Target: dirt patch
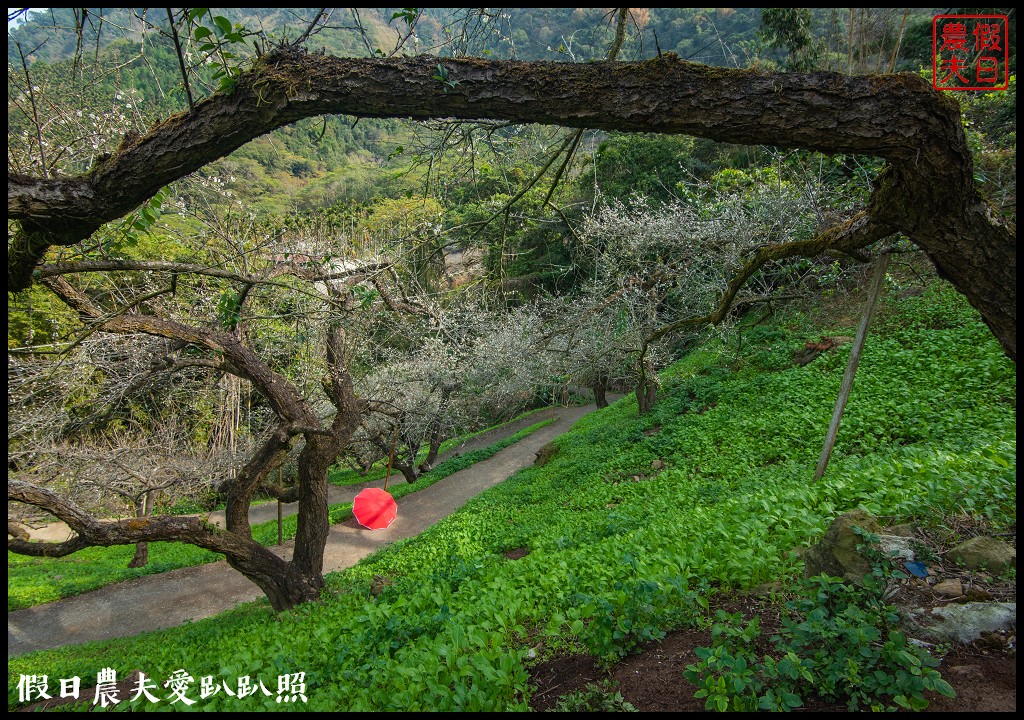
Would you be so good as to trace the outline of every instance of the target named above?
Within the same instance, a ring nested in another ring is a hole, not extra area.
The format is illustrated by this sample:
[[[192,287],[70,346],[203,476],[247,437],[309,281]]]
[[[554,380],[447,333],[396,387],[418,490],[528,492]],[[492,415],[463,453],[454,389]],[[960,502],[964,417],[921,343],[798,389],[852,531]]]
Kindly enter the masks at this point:
[[[537,665],[530,670],[531,684],[535,687],[530,706],[536,711],[550,711],[562,696],[610,680],[615,689],[640,712],[705,712],[703,699],[693,698],[698,688],[684,679],[683,674],[687,666],[697,663],[696,647],[710,647],[712,640],[710,631],[685,629],[668,633],[662,641],[648,644],[638,653],[628,656],[610,669],[603,669],[596,659],[586,656],[557,657]],[[957,694],[954,699],[928,692],[929,706],[926,712],[1011,712],[1016,710],[1016,673],[1015,638],[991,634],[969,645],[956,645],[945,654],[938,669]],[[769,638],[779,629],[782,608],[765,597],[737,595],[720,601],[717,606],[730,613],[742,613],[746,619],[758,614],[763,632],[754,642],[759,657],[774,650]],[[848,712],[846,704],[805,697],[802,712]]]
[[[536,711],[548,711],[554,708],[559,698],[568,693],[584,690],[588,683],[595,683],[609,675],[599,667],[596,660],[588,656],[575,655],[558,657],[533,667],[530,672],[531,683],[536,689],[531,698],[531,707]]]
[[[957,697],[951,698],[940,696],[933,698],[927,712],[1014,712],[1016,708],[1016,671],[1015,654],[1011,655],[1004,651],[993,650],[987,647],[988,639],[983,639],[969,645],[956,647],[944,657],[939,669],[944,679],[952,685],[957,693]]]
[[[710,646],[710,632],[685,630],[670,633],[659,643],[650,644],[640,653],[626,658],[608,671],[602,669],[594,658],[577,656],[555,658],[531,669],[531,682],[535,689],[530,706],[536,711],[546,711],[553,708],[561,696],[610,678],[625,700],[642,712],[705,712],[704,701],[693,697],[698,688],[682,678],[685,667],[698,661],[694,648]],[[983,640],[956,648],[946,655],[938,669],[957,694],[954,699],[929,692],[930,705],[925,712],[1012,712],[1016,710],[1016,668],[1015,655],[988,649]],[[802,711],[847,712],[845,704],[830,703],[805,697]]]

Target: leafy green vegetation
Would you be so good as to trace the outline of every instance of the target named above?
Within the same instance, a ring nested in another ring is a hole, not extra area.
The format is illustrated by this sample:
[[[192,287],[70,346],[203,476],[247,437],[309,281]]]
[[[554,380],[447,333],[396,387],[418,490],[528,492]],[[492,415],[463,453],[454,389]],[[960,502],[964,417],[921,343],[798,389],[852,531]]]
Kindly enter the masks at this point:
[[[616,690],[611,682],[606,680],[601,683],[589,683],[584,690],[568,693],[560,697],[554,709],[557,712],[637,712],[635,706],[625,700],[620,692]]]
[[[671,628],[714,626],[710,600],[716,593],[799,576],[801,565],[791,549],[818,540],[836,514],[858,506],[889,521],[939,525],[951,515],[981,515],[996,529],[1015,523],[1015,369],[972,309],[947,286],[934,286],[918,297],[888,295],[872,328],[828,472],[817,484],[810,481],[849,350],[843,347],[800,368],[789,364],[793,352],[825,329],[796,312],[772,324],[745,328],[742,346],[731,336],[714,341],[663,372],[659,401],[652,413],[638,418],[632,396],[587,416],[557,441],[560,451],[545,466],[527,468],[412,540],[397,542],[328,579],[329,591],[321,601],[274,615],[265,600],[177,629],[14,657],[9,664],[9,689],[21,674],[92,678],[99,667],[115,667],[122,675],[137,667],[160,681],[179,668],[219,681],[249,674],[274,683],[276,674],[305,672],[309,710],[524,710],[529,702],[527,656],[582,650],[612,661]],[[827,695],[851,678],[850,658],[868,682],[855,704],[920,706],[921,687],[944,689],[924,658],[892,629],[889,610],[833,581],[816,580],[796,597],[775,665],[728,650],[759,629],[719,619],[723,653],[706,657],[729,658],[744,687],[724,690],[727,704],[746,693],[754,672],[782,683],[772,702],[793,707],[799,677]],[[242,701],[219,694],[201,701],[201,709],[279,709],[273,698],[259,693]],[[369,591],[375,575],[390,581],[374,596]],[[529,554],[511,561],[503,553],[524,547]],[[855,648],[871,653],[861,661],[851,656]],[[818,659],[813,673],[803,660]]]
[[[760,634],[758,617],[744,624],[741,617],[718,609],[712,630],[713,646],[695,650],[700,662],[689,666],[683,676],[700,687],[695,697],[706,698],[706,709],[722,711],[787,711],[803,705],[803,697],[818,696],[831,700],[845,700],[850,710],[867,709],[874,711],[904,709],[921,710],[928,706],[924,691],[934,691],[953,697],[953,689],[934,668],[940,663],[923,648],[910,643],[897,626],[899,616],[896,608],[884,602],[885,578],[892,571],[880,560],[864,591],[824,575],[799,582],[795,598],[785,604],[790,616],[783,619],[783,630],[771,638],[777,658],[766,654],[761,663],[751,645]]]

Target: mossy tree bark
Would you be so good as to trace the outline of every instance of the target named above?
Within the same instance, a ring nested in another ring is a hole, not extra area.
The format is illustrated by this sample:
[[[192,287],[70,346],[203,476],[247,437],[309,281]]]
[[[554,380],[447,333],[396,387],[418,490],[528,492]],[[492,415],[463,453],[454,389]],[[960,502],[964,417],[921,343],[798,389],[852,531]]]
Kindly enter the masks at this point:
[[[291,50],[260,57],[230,93],[215,95],[197,104],[194,111],[170,117],[141,137],[126,139],[117,152],[81,177],[49,179],[9,174],[9,216],[19,223],[9,247],[9,287],[16,291],[30,286],[33,270],[50,246],[79,243],[104,223],[122,217],[166,185],[270,131],[303,118],[330,113],[369,117],[493,119],[597,129],[694,135],[725,142],[877,156],[889,161],[865,212],[869,223],[890,233],[903,233],[927,253],[939,270],[977,308],[1010,357],[1015,359],[1015,226],[999,217],[975,188],[971,158],[955,100],[932,89],[922,78],[908,74],[851,77],[832,73],[770,73],[709,67],[680,60],[672,53],[650,61],[574,64],[444,59],[448,84],[436,80],[438,57],[370,59],[338,58]],[[869,243],[877,233],[863,233]]]

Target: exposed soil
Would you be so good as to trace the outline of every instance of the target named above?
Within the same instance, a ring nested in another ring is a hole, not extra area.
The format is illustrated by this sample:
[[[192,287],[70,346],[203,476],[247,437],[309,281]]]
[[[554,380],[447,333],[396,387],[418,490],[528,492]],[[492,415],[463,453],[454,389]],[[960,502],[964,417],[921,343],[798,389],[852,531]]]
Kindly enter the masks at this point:
[[[687,666],[699,662],[694,649],[712,645],[710,630],[681,630],[668,633],[662,641],[647,644],[639,653],[628,656],[610,669],[603,669],[595,658],[577,655],[551,658],[531,668],[532,708],[538,711],[551,711],[567,693],[584,692],[599,687],[607,694],[616,692],[639,711],[705,711],[704,700],[693,697],[698,688],[682,677]],[[942,657],[938,670],[957,693],[952,699],[930,691],[926,696],[930,703],[926,712],[1013,712],[1016,708],[1016,636],[1012,633],[989,633],[971,644],[950,646]],[[917,607],[929,608],[956,602],[993,600],[1015,602],[1016,585],[983,572],[971,572],[940,560],[951,540],[918,530],[915,537],[935,553],[928,567],[932,574],[928,579],[909,578],[889,585],[888,601],[904,611]],[[745,620],[760,616],[762,633],[754,642],[757,657],[775,653],[769,638],[780,628],[784,605],[771,599],[768,587],[763,594],[738,594],[719,597],[713,608],[741,614]],[[805,697],[801,711],[848,712],[846,704]],[[938,579],[960,581],[964,594],[954,599],[933,590]],[[965,535],[975,534],[977,527],[957,527]]]
[[[529,549],[525,547],[520,547],[504,552],[503,554],[507,559],[512,560],[517,560],[522,558],[529,554]]]
[[[684,631],[670,632],[660,643],[651,643],[640,653],[629,656],[608,671],[602,669],[594,658],[583,656],[560,657],[535,666],[531,672],[531,680],[536,689],[530,702],[535,711],[551,711],[561,696],[574,691],[585,691],[589,684],[599,684],[607,678],[625,700],[642,712],[705,712],[704,701],[693,697],[698,688],[683,678],[685,667],[699,661],[693,649],[711,645],[710,631]],[[954,699],[931,693],[927,695],[931,702],[926,712],[1013,712],[1016,708],[1016,672],[1015,651],[1007,648],[1003,639],[984,638],[972,644],[954,647],[943,659],[939,670],[958,694]],[[846,704],[827,703],[806,698],[803,711],[847,712]]]

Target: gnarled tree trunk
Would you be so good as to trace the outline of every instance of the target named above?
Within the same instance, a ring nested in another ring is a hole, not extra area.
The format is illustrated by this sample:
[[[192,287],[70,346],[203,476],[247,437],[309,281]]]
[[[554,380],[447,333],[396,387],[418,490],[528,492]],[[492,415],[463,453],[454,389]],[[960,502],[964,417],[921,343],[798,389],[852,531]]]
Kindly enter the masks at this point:
[[[152,514],[152,497],[153,493],[151,491],[140,494],[135,500],[135,517],[139,518],[143,517],[147,517]],[[131,568],[145,567],[148,563],[149,557],[149,548],[147,542],[141,542],[136,545],[136,549],[132,559],[127,566]]]
[[[150,315],[110,315],[57,273],[44,280],[49,288],[97,331],[119,334],[147,334],[176,340],[213,355],[207,361],[189,360],[248,379],[267,400],[278,416],[279,424],[223,488],[227,498],[225,531],[196,518],[167,516],[117,521],[99,521],[71,502],[44,488],[9,479],[8,500],[35,505],[67,523],[77,535],[64,543],[32,543],[16,537],[9,540],[8,549],[22,554],[56,557],[70,554],[85,547],[139,544],[160,540],[188,543],[224,554],[229,564],[261,588],[275,609],[282,610],[317,598],[323,585],[323,557],[329,526],[327,495],[328,469],[348,443],[361,418],[362,405],[355,395],[352,381],[344,362],[344,335],[340,327],[332,327],[328,334],[325,390],[337,410],[330,427],[324,428],[310,402],[284,377],[274,372],[234,334]],[[248,517],[251,498],[271,470],[279,465],[297,435],[305,436],[305,445],[298,458],[297,497],[299,505],[294,554],[290,562],[283,559],[253,540]]]
[[[638,404],[638,410],[640,415],[646,414],[652,410],[655,404],[657,395],[657,385],[650,380],[645,378],[640,381],[635,389],[635,394]]]

